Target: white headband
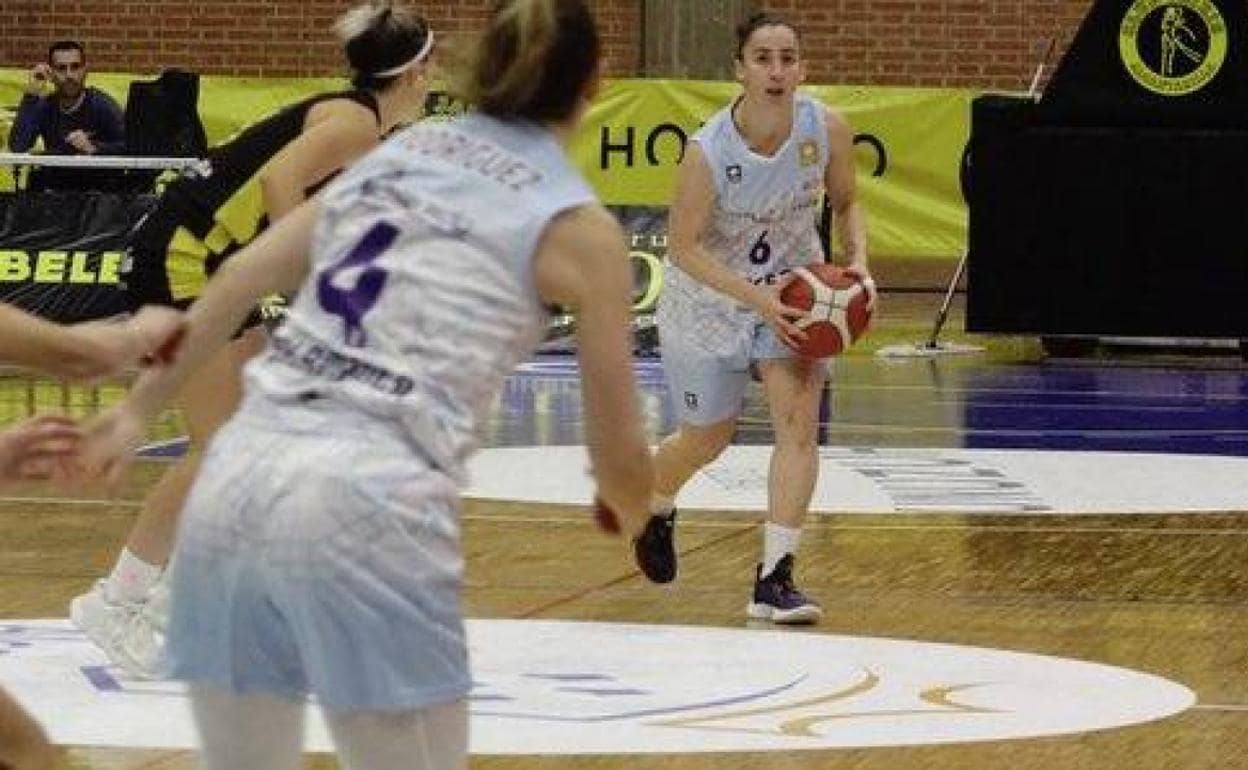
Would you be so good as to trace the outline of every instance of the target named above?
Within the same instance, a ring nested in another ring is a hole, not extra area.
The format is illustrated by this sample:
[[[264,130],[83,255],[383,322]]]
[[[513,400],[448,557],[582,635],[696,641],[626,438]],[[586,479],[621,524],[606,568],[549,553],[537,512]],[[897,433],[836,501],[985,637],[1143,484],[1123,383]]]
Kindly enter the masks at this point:
[[[429,30],[425,41],[422,47],[414,57],[405,63],[384,71],[372,73],[374,77],[393,77],[401,74],[406,71],[423,62],[432,49],[434,41],[434,35],[432,30]]]

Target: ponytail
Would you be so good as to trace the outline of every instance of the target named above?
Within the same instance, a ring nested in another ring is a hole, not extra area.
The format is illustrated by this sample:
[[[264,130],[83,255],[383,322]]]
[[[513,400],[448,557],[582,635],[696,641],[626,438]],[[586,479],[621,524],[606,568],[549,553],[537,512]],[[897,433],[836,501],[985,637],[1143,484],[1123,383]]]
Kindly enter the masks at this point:
[[[596,26],[584,0],[496,0],[486,28],[458,79],[457,96],[482,112],[503,119],[524,119],[540,122],[564,120],[574,113],[589,81],[597,75],[600,55],[600,42]]]

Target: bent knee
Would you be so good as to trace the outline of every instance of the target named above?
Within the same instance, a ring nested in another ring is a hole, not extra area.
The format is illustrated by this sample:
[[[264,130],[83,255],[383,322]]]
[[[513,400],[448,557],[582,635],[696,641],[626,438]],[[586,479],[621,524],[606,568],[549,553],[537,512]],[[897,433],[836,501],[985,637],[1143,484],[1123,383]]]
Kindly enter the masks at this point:
[[[701,466],[711,462],[718,458],[729,444],[735,432],[735,422],[704,427],[694,427],[686,426],[682,428],[684,453],[690,460]]]

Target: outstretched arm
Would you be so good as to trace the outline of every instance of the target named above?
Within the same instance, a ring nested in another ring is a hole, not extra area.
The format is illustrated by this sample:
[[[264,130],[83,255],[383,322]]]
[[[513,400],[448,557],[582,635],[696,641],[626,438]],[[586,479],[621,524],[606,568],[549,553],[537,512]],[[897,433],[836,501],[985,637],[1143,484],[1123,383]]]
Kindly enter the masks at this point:
[[[304,203],[223,264],[186,315],[186,334],[178,353],[168,365],[148,368],[140,375],[125,400],[88,426],[87,446],[83,454],[83,470],[91,477],[105,476],[112,484],[119,480],[143,436],[146,423],[178,393],[186,379],[228,341],[260,298],[272,292],[295,291],[306,276],[313,229],[319,215],[320,202],[313,200]]]
[[[653,482],[653,463],[640,413],[633,369],[632,324],[632,276],[624,235],[617,221],[598,205],[584,207],[562,214],[548,229],[540,242],[535,265],[537,285],[543,301],[569,308],[577,318],[577,344],[580,367],[586,429],[586,441],[599,497],[622,518],[623,529],[631,535],[640,532],[649,516],[648,506]]]
[[[183,314],[172,309],[152,306],[146,307],[126,321],[91,321],[69,326],[53,323],[14,307],[0,304],[0,327],[5,331],[0,337],[0,359],[47,372],[67,379],[90,380],[113,375],[136,364],[144,357],[172,342],[181,331]]]

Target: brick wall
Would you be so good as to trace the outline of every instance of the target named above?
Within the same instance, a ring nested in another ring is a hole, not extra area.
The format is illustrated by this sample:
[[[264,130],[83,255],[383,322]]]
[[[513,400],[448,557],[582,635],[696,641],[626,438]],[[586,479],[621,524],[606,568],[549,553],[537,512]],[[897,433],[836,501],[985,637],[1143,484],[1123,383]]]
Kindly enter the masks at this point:
[[[332,19],[352,3],[348,0],[13,0],[0,1],[0,66],[25,67],[42,58],[50,40],[76,36],[85,42],[94,69],[147,72],[173,65],[209,73],[257,76],[329,75],[343,71],[338,50],[328,30]],[[1025,86],[1048,37],[1056,33],[1061,44],[1067,43],[1091,0],[769,0],[761,5],[791,17],[803,28],[811,82],[1019,88]],[[635,75],[640,59],[641,0],[591,0],[605,36],[609,74]],[[484,15],[488,0],[416,3],[438,30],[451,32],[475,29]]]
[[[0,66],[27,67],[43,58],[51,40],[66,37],[83,40],[92,69],[150,73],[171,65],[203,72],[244,76],[291,76],[334,75],[344,71],[340,51],[331,31],[333,19],[355,3],[349,0],[55,0],[0,0]],[[605,38],[607,57],[614,73],[631,73],[637,67],[639,44],[639,3],[625,0],[592,0]],[[437,32],[452,33],[478,29],[486,14],[489,0],[460,0],[456,2],[415,2]]]
[[[802,31],[811,82],[865,84],[987,87],[1019,90],[1027,86],[1051,36],[1056,35],[1060,47],[1051,64],[1055,63],[1093,3],[1089,0],[771,0],[761,5],[796,21]]]

